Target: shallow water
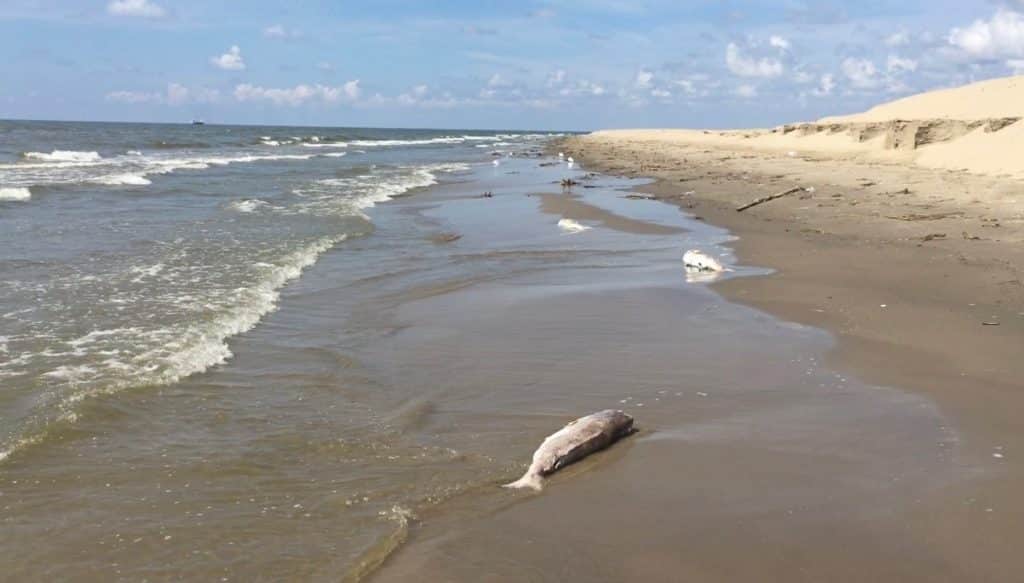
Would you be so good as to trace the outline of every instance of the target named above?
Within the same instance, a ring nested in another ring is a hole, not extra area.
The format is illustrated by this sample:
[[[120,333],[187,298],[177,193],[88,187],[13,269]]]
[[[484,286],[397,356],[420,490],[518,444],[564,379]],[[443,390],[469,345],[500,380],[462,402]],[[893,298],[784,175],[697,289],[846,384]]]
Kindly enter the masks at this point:
[[[820,463],[828,478],[833,498],[849,509],[949,476],[957,437],[931,403],[894,390],[867,386],[821,366],[830,337],[723,301],[700,282],[687,281],[679,259],[684,249],[700,246],[726,258],[727,233],[686,217],[670,206],[622,197],[633,182],[593,176],[568,194],[556,182],[584,173],[504,155],[496,168],[483,144],[506,140],[517,154],[538,146],[536,136],[464,136],[465,132],[364,135],[325,129],[239,129],[205,142],[176,128],[174,156],[252,157],[266,149],[291,155],[344,149],[346,157],[264,159],[146,174],[149,185],[93,186],[88,177],[114,171],[74,166],[71,182],[39,181],[11,151],[0,176],[33,192],[30,200],[0,203],[5,337],[0,427],[7,459],[0,463],[1,562],[13,578],[125,579],[334,580],[366,574],[389,556],[381,577],[415,573],[438,539],[430,524],[443,524],[444,535],[464,542],[497,509],[516,507],[522,499],[495,486],[519,474],[539,440],[569,419],[605,406],[629,409],[645,431],[606,460],[681,443],[694,452],[748,446],[769,451],[792,467]],[[114,128],[91,148],[66,146],[55,138],[29,151],[96,151],[101,160],[119,159],[121,149],[160,150],[159,128],[119,145]],[[783,487],[746,498],[750,513],[794,504]],[[444,575],[467,579],[487,570],[481,558]],[[558,228],[564,218],[591,228],[576,234]],[[505,575],[545,554],[508,561]],[[760,272],[740,267],[731,277]]]

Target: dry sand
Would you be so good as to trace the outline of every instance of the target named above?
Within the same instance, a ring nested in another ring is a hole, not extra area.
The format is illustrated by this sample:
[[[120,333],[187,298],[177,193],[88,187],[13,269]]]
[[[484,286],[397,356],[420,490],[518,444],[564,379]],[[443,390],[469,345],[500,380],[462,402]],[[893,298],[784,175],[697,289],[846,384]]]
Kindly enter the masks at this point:
[[[595,132],[591,141],[641,142],[669,147],[687,146],[767,153],[776,153],[792,157],[827,157],[873,163],[908,164],[941,170],[966,171],[981,175],[1024,178],[1024,123],[1018,123],[1024,116],[1024,77],[1011,77],[910,97],[877,107],[863,114],[829,118],[814,122],[791,124],[771,129],[724,131],[698,130],[624,130]]]
[[[563,148],[588,168],[622,175],[658,178],[648,191],[739,235],[735,250],[744,263],[775,267],[779,272],[769,277],[732,279],[717,286],[726,296],[798,322],[824,327],[841,340],[831,356],[835,367],[850,369],[871,382],[909,389],[935,400],[963,432],[966,452],[994,459],[1001,470],[950,488],[901,509],[908,532],[933,555],[947,561],[951,580],[1007,581],[1024,579],[1017,548],[1024,537],[1024,455],[1024,358],[1024,180],[1024,123],[1011,118],[1024,117],[1024,79],[1018,77],[910,98],[855,116],[777,129],[728,132],[661,130],[601,132],[568,140]],[[737,213],[740,204],[796,186],[813,188]],[[898,580],[935,580],[910,568]]]

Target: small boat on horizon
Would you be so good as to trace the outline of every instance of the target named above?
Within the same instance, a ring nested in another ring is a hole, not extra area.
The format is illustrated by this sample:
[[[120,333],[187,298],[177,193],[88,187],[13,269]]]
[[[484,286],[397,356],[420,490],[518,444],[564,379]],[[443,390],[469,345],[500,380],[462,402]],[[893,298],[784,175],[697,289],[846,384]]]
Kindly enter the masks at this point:
[[[205,122],[201,120],[198,120],[194,119],[193,121],[192,119],[191,125],[196,125],[198,126],[205,125]]]

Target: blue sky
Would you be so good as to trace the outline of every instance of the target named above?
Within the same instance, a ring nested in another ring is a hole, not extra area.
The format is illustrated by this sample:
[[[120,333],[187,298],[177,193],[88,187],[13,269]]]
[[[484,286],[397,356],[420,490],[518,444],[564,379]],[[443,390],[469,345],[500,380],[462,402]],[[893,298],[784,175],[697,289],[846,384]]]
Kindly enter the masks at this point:
[[[219,2],[188,0],[2,0],[0,10],[0,118],[179,122],[196,118],[225,123],[474,128],[591,129],[606,127],[738,127],[765,126],[860,110],[910,93],[1024,72],[1024,0],[605,0],[443,1],[379,0],[358,2],[318,0]]]

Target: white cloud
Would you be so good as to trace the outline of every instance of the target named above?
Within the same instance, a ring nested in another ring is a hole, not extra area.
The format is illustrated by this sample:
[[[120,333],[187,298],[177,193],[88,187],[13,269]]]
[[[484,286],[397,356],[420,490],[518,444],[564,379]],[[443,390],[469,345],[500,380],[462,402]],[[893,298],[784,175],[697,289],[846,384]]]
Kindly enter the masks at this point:
[[[784,51],[789,49],[791,45],[789,41],[785,38],[777,35],[772,35],[769,40],[769,44],[773,47],[777,48]]]
[[[105,97],[108,101],[130,104],[150,103],[176,106],[188,103],[210,103],[219,101],[220,93],[215,89],[201,88],[189,88],[177,83],[169,83],[164,92],[116,91],[108,93]]]
[[[244,70],[246,66],[238,45],[231,46],[228,52],[216,57],[210,59],[211,64],[223,70]]]
[[[877,76],[878,72],[873,62],[867,59],[847,58],[842,62],[841,67],[843,73],[855,88],[866,89],[877,87],[879,82]]]
[[[1024,75],[1024,59],[1013,59],[1005,61],[1006,66],[1011,69],[1014,75]]]
[[[578,80],[575,84],[561,88],[557,94],[563,97],[577,96],[579,95],[600,96],[605,95],[607,91],[605,87],[597,83],[586,80]]]
[[[275,24],[265,28],[263,31],[263,36],[272,39],[290,39],[299,38],[302,34],[297,30],[290,30],[279,24]]]
[[[836,86],[835,80],[833,74],[825,74],[821,76],[818,87],[812,90],[812,94],[819,97],[822,97],[831,95]]]
[[[885,39],[885,44],[890,47],[897,47],[904,46],[910,43],[910,35],[905,31],[901,31],[892,34]]]
[[[301,84],[291,88],[266,88],[249,84],[241,84],[236,86],[234,92],[235,99],[239,101],[269,101],[277,105],[285,105],[296,106],[313,101],[319,101],[325,103],[348,102],[355,102],[361,95],[360,80],[352,80],[340,86],[309,85]]]
[[[887,70],[890,74],[894,73],[913,72],[917,70],[918,62],[915,60],[907,58],[902,58],[895,55],[889,55],[887,62]]]
[[[492,75],[487,84],[488,87],[493,88],[506,87],[510,85],[500,74],[496,73]]]
[[[155,102],[159,101],[162,96],[158,93],[153,93],[133,91],[120,90],[108,93],[105,97],[105,100],[123,103],[132,104]]]
[[[732,42],[728,44],[726,54],[726,62],[727,66],[732,73],[741,77],[757,77],[770,78],[780,76],[783,72],[783,66],[781,62],[775,59],[767,58],[758,59],[745,57],[741,52],[738,46]]]
[[[114,15],[150,18],[160,18],[165,16],[166,12],[162,7],[148,0],[112,0],[107,6],[107,12]]]
[[[562,85],[565,81],[567,76],[567,72],[563,69],[559,69],[549,74],[547,81],[547,87],[554,87]]]
[[[650,87],[653,81],[654,77],[653,73],[645,70],[640,70],[637,74],[635,78],[635,86],[641,89],[645,89]]]
[[[662,89],[654,89],[651,91],[651,95],[656,98],[663,99],[668,99],[672,97],[672,92]]]
[[[429,86],[424,84],[413,87],[410,91],[399,95],[396,99],[397,102],[402,105],[416,105],[424,102],[427,97],[430,90]],[[386,101],[386,98],[378,95],[377,98]]]
[[[681,88],[686,94],[691,95],[695,95],[697,91],[695,83],[691,80],[677,80],[672,83]]]
[[[807,71],[803,70],[795,70],[793,73],[793,80],[800,84],[806,84],[810,83],[815,80],[815,76],[811,73]]]
[[[748,84],[738,86],[734,91],[734,94],[740,97],[748,99],[756,97],[758,95],[758,91],[756,87]]]
[[[968,27],[952,29],[948,38],[949,43],[957,47],[973,58],[988,59],[1024,57],[1024,16],[1012,10],[1000,9],[988,20],[977,20]]]

